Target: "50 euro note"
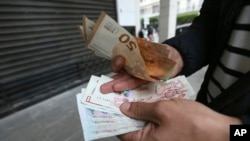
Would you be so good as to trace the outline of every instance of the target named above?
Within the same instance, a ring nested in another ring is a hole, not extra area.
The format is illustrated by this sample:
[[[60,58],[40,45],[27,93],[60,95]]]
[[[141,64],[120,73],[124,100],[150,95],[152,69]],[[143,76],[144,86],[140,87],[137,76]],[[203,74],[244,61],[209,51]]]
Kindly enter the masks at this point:
[[[94,51],[96,55],[110,60],[115,56],[120,55],[125,58],[125,64],[124,68],[125,68],[127,72],[134,76],[145,80],[157,82],[158,79],[164,79],[168,78],[175,64],[175,62],[167,57],[169,53],[165,45],[155,43],[140,39],[133,36],[113,19],[109,16],[103,12],[102,12],[98,19],[96,23],[88,19],[87,17],[83,16],[83,25],[78,27],[84,37],[85,44],[88,48]]]

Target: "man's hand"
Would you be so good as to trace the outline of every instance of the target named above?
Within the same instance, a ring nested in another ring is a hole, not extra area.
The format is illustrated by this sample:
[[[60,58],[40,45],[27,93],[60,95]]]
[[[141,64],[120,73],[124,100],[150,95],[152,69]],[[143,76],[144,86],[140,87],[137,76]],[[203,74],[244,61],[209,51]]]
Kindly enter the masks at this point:
[[[101,87],[101,91],[102,93],[106,93],[113,92],[113,91],[118,92],[123,91],[129,89],[133,89],[142,85],[143,84],[147,83],[147,81],[134,77],[130,75],[123,70],[123,68],[125,64],[125,59],[121,56],[117,56],[113,58],[111,62],[111,67],[113,71],[117,73],[113,78],[114,80],[104,84]],[[168,58],[173,60],[177,63],[176,64],[172,73],[171,76],[172,77],[176,76],[182,69],[183,65],[183,61],[182,58],[179,53],[176,49],[168,45],[165,45],[169,52]]]
[[[174,98],[174,99],[152,103],[145,103],[139,102],[125,103],[121,105],[120,109],[124,114],[128,116],[136,119],[148,121],[147,125],[141,130],[125,134],[118,136],[122,141],[229,141],[229,124],[240,124],[240,120],[232,117],[226,116],[216,112],[197,102],[189,100],[184,99]]]

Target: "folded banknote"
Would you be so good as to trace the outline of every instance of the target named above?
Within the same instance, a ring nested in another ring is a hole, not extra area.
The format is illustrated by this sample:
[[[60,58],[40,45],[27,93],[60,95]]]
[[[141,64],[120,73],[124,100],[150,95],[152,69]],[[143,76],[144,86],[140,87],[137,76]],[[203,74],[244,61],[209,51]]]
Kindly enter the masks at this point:
[[[96,55],[104,58],[110,60],[115,56],[120,55],[125,58],[125,68],[127,72],[134,76],[145,80],[157,82],[159,78],[160,79],[168,79],[174,66],[176,62],[168,58],[169,52],[166,45],[155,43],[142,39],[133,36],[113,19],[109,16],[103,12],[102,12],[96,22],[89,19],[85,16],[83,16],[82,25],[77,25],[82,35],[85,44],[89,49],[93,50]]]

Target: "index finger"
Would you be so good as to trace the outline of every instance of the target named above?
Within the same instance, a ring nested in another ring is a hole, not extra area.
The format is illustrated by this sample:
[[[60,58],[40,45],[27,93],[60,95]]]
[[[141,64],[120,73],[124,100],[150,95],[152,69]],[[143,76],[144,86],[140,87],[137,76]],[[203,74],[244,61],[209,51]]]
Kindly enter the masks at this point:
[[[113,91],[118,92],[125,91],[123,90],[133,89],[138,87],[146,83],[147,83],[147,81],[137,78],[134,77],[128,74],[118,74],[113,78],[115,79],[111,81],[106,83],[101,86],[101,92],[104,93],[108,93]]]
[[[123,68],[125,64],[125,60],[122,56],[118,55],[119,56],[115,56],[111,61],[111,67],[114,72],[118,72],[123,69]]]

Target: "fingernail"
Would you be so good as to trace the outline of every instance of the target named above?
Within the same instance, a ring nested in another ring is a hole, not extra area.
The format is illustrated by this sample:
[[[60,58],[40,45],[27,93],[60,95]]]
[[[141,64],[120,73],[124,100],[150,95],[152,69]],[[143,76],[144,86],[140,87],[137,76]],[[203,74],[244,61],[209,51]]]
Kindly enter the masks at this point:
[[[130,105],[130,102],[127,102],[123,103],[120,107],[121,111],[128,111],[130,107],[131,103]]]
[[[120,66],[122,64],[122,60],[123,61],[121,57],[118,57],[115,63],[116,66]]]

